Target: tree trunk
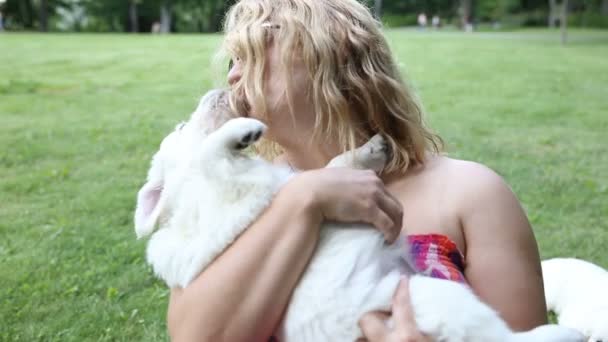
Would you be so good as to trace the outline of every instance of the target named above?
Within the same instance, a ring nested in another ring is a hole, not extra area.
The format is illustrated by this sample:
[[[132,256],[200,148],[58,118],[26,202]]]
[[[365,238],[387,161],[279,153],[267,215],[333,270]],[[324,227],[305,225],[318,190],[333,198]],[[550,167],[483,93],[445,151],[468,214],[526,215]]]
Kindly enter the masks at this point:
[[[561,40],[562,44],[566,44],[567,40],[567,26],[568,6],[568,0],[563,0],[562,9],[562,13],[560,21],[561,31]]]
[[[554,28],[555,26],[556,18],[555,13],[556,15],[557,7],[556,0],[549,0],[549,8],[548,27],[550,28]]]
[[[461,26],[462,28],[466,30],[468,26],[471,22],[472,6],[472,0],[461,0],[460,4]]]
[[[383,1],[381,0],[375,0],[374,5],[374,12],[378,20],[381,20],[382,15],[382,11]]]
[[[31,1],[32,0],[24,0],[18,2],[19,4],[19,9],[22,23],[24,27],[25,28],[32,29],[33,27],[33,7]]]
[[[166,0],[161,3],[160,12],[160,33],[170,33],[171,31],[171,5],[172,5],[170,0]]]
[[[216,1],[211,1],[205,9],[202,10],[204,14],[206,9],[206,27],[202,28],[204,32],[208,32],[217,31],[219,24],[219,18],[221,18],[221,14],[217,12],[220,8],[220,4]]]
[[[606,15],[608,16],[608,0],[602,0],[600,11],[601,14]]]
[[[129,12],[130,26],[131,32],[135,33],[139,32],[137,4],[135,0],[131,0],[129,6]]]
[[[39,17],[39,30],[42,32],[47,32],[48,30],[48,1],[46,0],[40,0]]]

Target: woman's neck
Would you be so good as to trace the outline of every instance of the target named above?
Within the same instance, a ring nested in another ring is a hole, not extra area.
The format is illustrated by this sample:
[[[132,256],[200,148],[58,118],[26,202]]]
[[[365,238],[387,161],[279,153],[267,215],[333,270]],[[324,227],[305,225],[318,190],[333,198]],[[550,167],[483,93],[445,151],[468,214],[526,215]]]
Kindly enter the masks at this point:
[[[314,145],[309,141],[298,144],[287,144],[283,146],[284,154],[284,159],[290,167],[296,170],[306,170],[323,168],[328,164],[330,160],[341,153],[341,150],[337,142],[332,143],[328,141],[326,144]]]

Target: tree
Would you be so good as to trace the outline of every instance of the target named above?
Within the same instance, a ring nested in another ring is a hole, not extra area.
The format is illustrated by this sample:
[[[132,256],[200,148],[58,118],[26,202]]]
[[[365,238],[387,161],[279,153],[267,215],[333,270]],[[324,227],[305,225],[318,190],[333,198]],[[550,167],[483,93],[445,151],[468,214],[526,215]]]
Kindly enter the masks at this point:
[[[47,0],[39,0],[38,10],[39,14],[39,30],[43,32],[47,32],[48,30],[48,14],[49,10],[48,5],[49,5]]]
[[[468,25],[472,23],[472,0],[461,0],[460,3],[460,7],[459,9],[461,22],[461,26],[464,30],[465,29],[469,26]]]
[[[137,0],[130,0],[129,7],[129,15],[130,27],[130,31],[135,33],[139,32],[139,26],[138,13],[137,9],[139,1]]]
[[[380,19],[382,16],[382,9],[383,1],[381,0],[375,0],[374,3],[374,12],[377,18]]]
[[[49,30],[49,17],[54,14],[57,8],[64,5],[66,0],[8,0],[3,2],[2,11],[7,24],[14,28],[30,30],[38,29],[40,31],[44,32]]]
[[[491,22],[493,23],[500,22],[504,18],[515,10],[519,6],[520,0],[476,0],[474,7],[475,19],[479,21]]]
[[[160,33],[171,33],[172,17],[172,6],[173,4],[171,0],[162,0],[160,6]]]
[[[549,27],[554,28],[557,21],[560,25],[561,37],[561,41],[564,45],[567,41],[567,25],[568,19],[569,5],[568,0],[562,0],[560,4],[555,0],[549,0]]]
[[[74,31],[79,32],[86,27],[89,21],[90,16],[87,16],[86,10],[80,1],[76,0],[70,0],[63,6],[58,6],[55,13],[57,18],[55,26],[62,31]]]
[[[222,20],[227,10],[236,0],[209,0],[205,1],[197,0],[181,0],[179,1],[174,1],[175,4],[172,9],[173,19],[173,28],[181,32],[219,32],[222,28]]]
[[[23,0],[18,2],[19,4],[19,12],[22,25],[23,24],[24,28],[34,28],[34,13],[33,6],[31,0]]]
[[[563,0],[562,7],[562,12],[560,21],[561,33],[561,40],[562,44],[566,44],[567,40],[567,27],[568,7],[568,0]]]
[[[549,6],[548,27],[550,28],[554,28],[556,24],[559,20],[560,15],[559,12],[559,8],[556,0],[549,0]]]

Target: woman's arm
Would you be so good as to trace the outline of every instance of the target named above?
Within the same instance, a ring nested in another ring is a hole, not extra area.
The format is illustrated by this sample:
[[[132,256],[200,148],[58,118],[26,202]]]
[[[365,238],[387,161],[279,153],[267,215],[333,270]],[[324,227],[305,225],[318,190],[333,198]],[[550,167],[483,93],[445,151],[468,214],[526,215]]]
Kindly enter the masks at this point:
[[[316,244],[321,216],[313,210],[311,196],[300,197],[297,204],[293,194],[287,189],[278,193],[270,208],[191,284],[185,290],[177,289],[172,290],[168,315],[170,333],[173,341],[261,341],[267,339],[272,333],[286,305],[291,292],[310,257]]]
[[[318,238],[320,222],[325,218],[346,221],[361,221],[373,223],[386,234],[388,239],[395,239],[401,226],[401,208],[396,200],[386,192],[378,178],[369,172],[344,169],[325,169],[306,172],[295,177],[278,193],[270,207],[221,255],[185,289],[174,289],[171,294],[168,316],[169,331],[173,341],[265,341],[271,336],[282,315],[291,294],[313,253]]]
[[[518,200],[501,177],[489,169],[478,164],[465,162],[460,166],[461,170],[456,172],[460,177],[460,197],[451,199],[461,204],[461,222],[466,244],[466,266],[465,275],[474,292],[486,303],[493,307],[514,330],[527,330],[547,323],[546,305],[544,299],[542,274],[537,243],[527,218]]]

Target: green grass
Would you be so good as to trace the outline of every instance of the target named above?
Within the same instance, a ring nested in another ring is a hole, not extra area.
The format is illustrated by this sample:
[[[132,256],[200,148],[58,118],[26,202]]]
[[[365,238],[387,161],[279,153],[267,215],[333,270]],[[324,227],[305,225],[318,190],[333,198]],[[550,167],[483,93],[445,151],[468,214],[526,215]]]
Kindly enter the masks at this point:
[[[212,63],[211,55],[220,42],[221,36],[37,35],[35,34],[0,35],[0,175],[0,341],[150,341],[167,340],[165,318],[168,290],[152,276],[143,259],[144,243],[135,240],[132,218],[136,192],[144,179],[149,161],[161,138],[180,120],[187,118],[201,92],[221,83],[225,67]],[[608,267],[608,142],[608,31],[572,31],[570,46],[559,46],[559,34],[546,31],[488,34],[434,33],[397,30],[388,32],[392,47],[425,103],[432,126],[446,139],[451,156],[479,161],[495,169],[507,179],[524,204],[537,235],[543,257],[578,256]]]

